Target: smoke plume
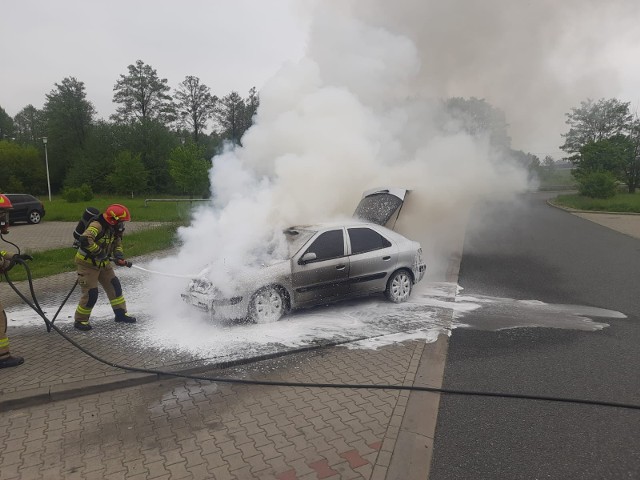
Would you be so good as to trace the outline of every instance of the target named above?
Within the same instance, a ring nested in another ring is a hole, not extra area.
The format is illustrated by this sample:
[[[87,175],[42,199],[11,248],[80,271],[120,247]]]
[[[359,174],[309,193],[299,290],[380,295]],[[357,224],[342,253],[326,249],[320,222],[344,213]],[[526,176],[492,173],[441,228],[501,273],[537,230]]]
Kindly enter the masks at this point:
[[[600,88],[593,69],[562,76],[569,70],[584,67],[593,40],[572,51],[577,39],[576,19],[587,21],[580,12],[590,7],[602,18],[608,18],[598,2],[511,2],[504,0],[438,2],[434,1],[338,0],[305,4],[312,18],[306,54],[299,62],[287,64],[260,90],[260,107],[240,146],[215,157],[210,175],[213,197],[211,206],[197,210],[189,227],[180,230],[181,247],[176,256],[155,266],[180,273],[197,272],[209,264],[208,277],[223,289],[233,290],[233,280],[283,248],[280,231],[289,225],[320,222],[351,216],[364,190],[382,186],[405,187],[411,189],[398,230],[421,243],[427,258],[429,278],[442,280],[450,254],[458,248],[470,206],[481,198],[507,198],[527,189],[527,175],[518,165],[494,153],[487,138],[470,135],[454,128],[456,122],[443,112],[441,98],[459,96],[484,98],[507,113],[514,141],[534,140],[549,133],[546,127],[559,122],[549,117],[561,97],[564,102],[573,92]],[[184,281],[162,282],[156,304],[165,313],[175,310]],[[631,2],[619,2],[616,12],[631,7]],[[568,50],[575,54],[569,59],[561,54]],[[578,78],[583,88],[575,89],[574,79]]]

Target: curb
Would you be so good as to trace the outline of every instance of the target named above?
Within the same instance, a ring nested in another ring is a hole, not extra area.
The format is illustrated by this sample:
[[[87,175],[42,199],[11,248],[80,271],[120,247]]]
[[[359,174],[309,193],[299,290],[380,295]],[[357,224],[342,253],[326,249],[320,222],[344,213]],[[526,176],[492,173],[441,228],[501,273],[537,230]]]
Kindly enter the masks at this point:
[[[621,215],[626,215],[635,216],[640,215],[640,213],[632,212],[618,212],[610,211],[588,210],[574,209],[574,208],[562,206],[554,203],[550,199],[546,201],[547,205],[562,210],[566,211],[570,213],[587,213],[598,214]]]

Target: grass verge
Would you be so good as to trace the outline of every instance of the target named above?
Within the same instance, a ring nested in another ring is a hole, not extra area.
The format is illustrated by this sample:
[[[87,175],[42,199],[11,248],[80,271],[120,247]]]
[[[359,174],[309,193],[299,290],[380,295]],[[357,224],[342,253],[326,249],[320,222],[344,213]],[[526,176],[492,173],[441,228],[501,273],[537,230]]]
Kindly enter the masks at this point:
[[[588,211],[600,211],[630,213],[640,213],[640,193],[631,194],[627,193],[620,193],[609,199],[597,199],[586,197],[576,194],[572,194],[558,195],[553,201],[555,204],[569,208]]]
[[[130,211],[133,221],[161,221],[165,222],[188,221],[191,215],[192,210],[200,205],[206,204],[206,201],[190,200],[186,197],[177,197],[173,199],[151,195],[155,199],[161,199],[162,201],[149,201],[145,207],[145,198],[133,198],[105,196],[96,196],[90,201],[74,203],[70,203],[59,197],[54,197],[51,202],[41,199],[45,209],[44,221],[78,221],[85,209],[90,206],[95,207],[102,211],[111,204],[116,203],[125,205]]]
[[[123,242],[125,254],[128,258],[168,249],[176,244],[176,230],[181,224],[176,221],[146,230],[124,235]],[[39,278],[70,271],[75,271],[74,257],[77,250],[68,247],[32,253],[33,261],[28,262],[32,278]],[[25,269],[20,266],[16,266],[9,273],[9,278],[14,282],[28,279]]]

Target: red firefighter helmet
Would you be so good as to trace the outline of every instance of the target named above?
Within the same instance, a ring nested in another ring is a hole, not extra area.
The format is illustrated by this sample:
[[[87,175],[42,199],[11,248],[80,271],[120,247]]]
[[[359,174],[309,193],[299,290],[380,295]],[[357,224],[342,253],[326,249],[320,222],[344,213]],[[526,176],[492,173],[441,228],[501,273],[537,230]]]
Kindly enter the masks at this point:
[[[118,204],[113,204],[108,206],[103,214],[104,219],[111,225],[115,225],[120,222],[125,222],[131,220],[130,212],[124,205]]]
[[[0,208],[12,208],[12,204],[8,197],[6,195],[2,194],[0,194]]]

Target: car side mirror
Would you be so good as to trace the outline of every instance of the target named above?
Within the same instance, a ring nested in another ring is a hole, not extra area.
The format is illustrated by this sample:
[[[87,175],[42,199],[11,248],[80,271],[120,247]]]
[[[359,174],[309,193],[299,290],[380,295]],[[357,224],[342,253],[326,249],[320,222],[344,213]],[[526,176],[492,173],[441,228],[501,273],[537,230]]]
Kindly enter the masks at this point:
[[[300,260],[300,264],[305,264],[310,262],[316,259],[317,257],[317,255],[313,252],[308,252],[303,255]]]

